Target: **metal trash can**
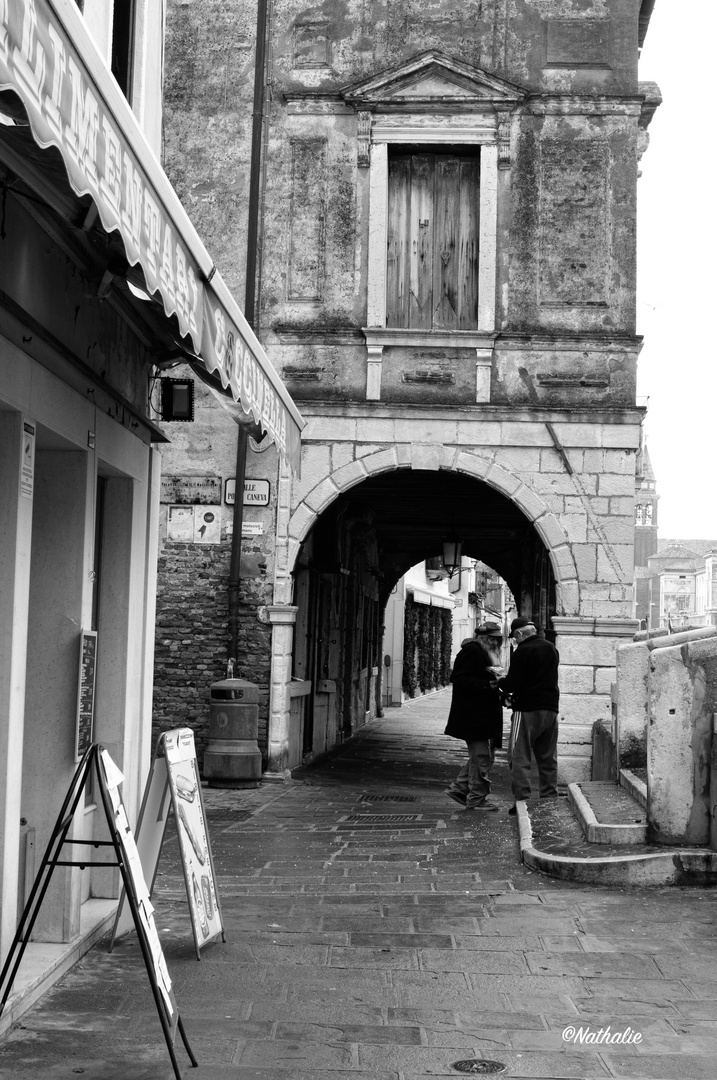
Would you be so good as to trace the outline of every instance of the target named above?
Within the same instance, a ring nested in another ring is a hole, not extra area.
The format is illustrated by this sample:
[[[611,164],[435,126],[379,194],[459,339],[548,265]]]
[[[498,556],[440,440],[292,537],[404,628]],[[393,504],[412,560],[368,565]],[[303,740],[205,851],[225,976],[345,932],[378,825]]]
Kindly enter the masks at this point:
[[[240,678],[229,678],[212,684],[210,691],[210,711],[208,737],[204,758],[204,775],[210,787],[229,788],[248,788],[257,787],[261,781],[262,759],[257,741],[258,733],[258,710],[259,690],[256,684]]]

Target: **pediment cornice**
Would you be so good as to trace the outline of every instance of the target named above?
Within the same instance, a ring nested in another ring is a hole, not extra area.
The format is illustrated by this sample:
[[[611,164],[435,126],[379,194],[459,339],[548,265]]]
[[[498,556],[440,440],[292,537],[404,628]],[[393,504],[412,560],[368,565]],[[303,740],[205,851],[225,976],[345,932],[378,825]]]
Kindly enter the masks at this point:
[[[374,111],[388,111],[420,108],[435,109],[460,107],[489,112],[509,112],[527,97],[527,90],[480,69],[457,60],[446,54],[432,50],[417,55],[407,62],[345,87],[341,92],[342,99],[356,109]]]

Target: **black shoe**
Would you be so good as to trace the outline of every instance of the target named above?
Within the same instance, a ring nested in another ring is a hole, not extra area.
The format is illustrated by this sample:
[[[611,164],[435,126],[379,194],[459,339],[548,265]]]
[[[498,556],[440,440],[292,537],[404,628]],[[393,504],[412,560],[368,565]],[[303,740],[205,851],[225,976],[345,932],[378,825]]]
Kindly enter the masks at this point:
[[[514,816],[517,814],[517,806],[514,804],[509,808],[508,813],[509,815]]]
[[[459,792],[451,789],[446,789],[444,792],[447,796],[455,802],[464,807],[466,806],[466,796]]]

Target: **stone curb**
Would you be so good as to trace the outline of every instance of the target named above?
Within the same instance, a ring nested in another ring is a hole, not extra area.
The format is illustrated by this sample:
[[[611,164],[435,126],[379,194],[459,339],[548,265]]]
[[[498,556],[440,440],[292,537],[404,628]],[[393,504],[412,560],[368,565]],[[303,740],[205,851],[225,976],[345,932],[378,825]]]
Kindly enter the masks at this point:
[[[570,783],[568,787],[568,800],[588,842],[597,844],[638,845],[644,845],[647,841],[647,825],[627,824],[608,824],[599,822],[589,802],[578,783]]]
[[[532,828],[526,801],[518,801],[517,808],[521,855],[524,865],[548,876],[578,883],[621,886],[710,885],[717,881],[717,852],[702,848],[674,849],[648,854],[606,856],[591,858],[577,857],[540,852],[533,845]]]

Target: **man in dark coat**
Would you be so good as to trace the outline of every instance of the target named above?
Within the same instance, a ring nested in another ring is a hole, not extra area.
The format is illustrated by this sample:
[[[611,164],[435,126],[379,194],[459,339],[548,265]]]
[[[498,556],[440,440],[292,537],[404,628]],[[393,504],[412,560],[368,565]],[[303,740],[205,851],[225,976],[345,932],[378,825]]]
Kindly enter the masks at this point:
[[[531,792],[531,750],[538,768],[541,799],[557,797],[558,762],[557,757],[559,693],[558,680],[559,653],[551,643],[537,635],[536,625],[527,617],[517,617],[511,624],[510,636],[518,643],[512,655],[508,674],[497,683],[504,696],[510,696],[513,713],[509,749],[512,793],[515,801],[528,799]],[[508,811],[513,815],[516,811],[515,805]]]
[[[502,745],[503,712],[496,680],[496,667],[501,640],[501,630],[497,624],[484,624],[476,629],[474,638],[465,640],[458,654],[451,674],[452,700],[445,734],[466,741],[469,760],[445,793],[467,810],[497,811],[499,806],[488,801],[490,787],[489,772],[494,760],[495,747]]]

